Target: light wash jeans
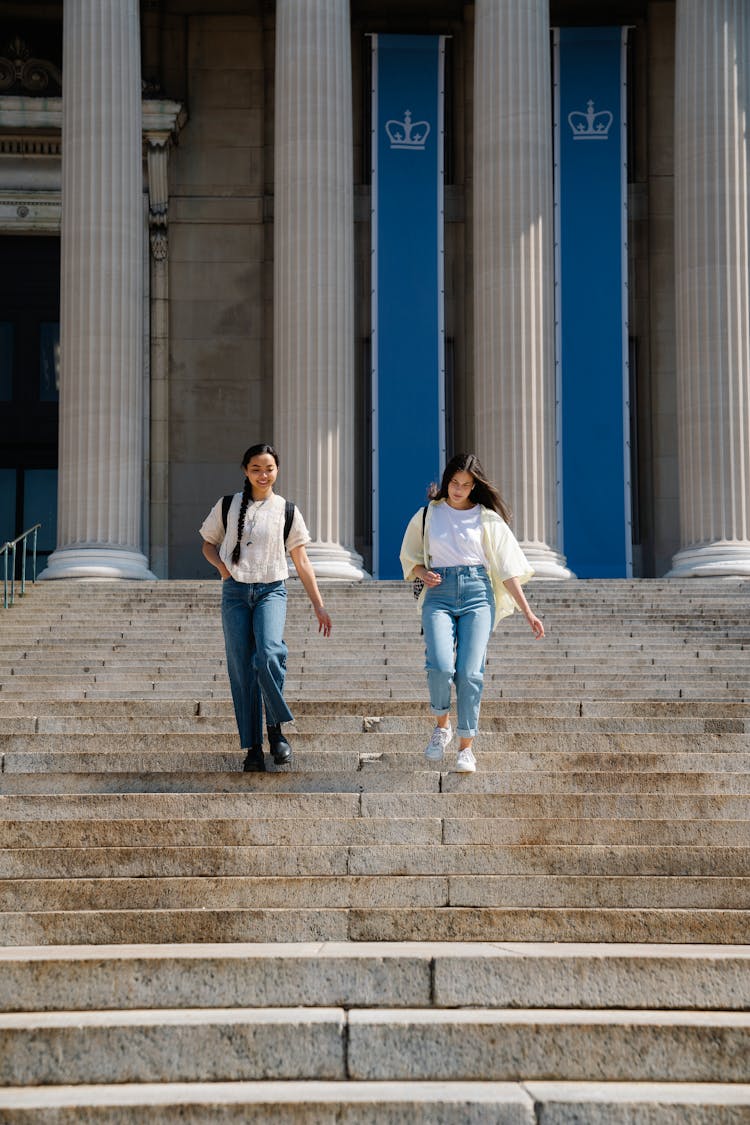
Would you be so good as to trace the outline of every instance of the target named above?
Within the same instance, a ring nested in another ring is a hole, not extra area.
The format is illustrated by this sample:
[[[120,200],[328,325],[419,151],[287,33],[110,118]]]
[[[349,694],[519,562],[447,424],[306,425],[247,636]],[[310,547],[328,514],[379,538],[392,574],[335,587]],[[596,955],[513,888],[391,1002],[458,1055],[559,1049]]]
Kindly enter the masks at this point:
[[[267,726],[291,721],[293,717],[283,697],[286,668],[287,648],[283,638],[286,617],[287,591],[283,581],[268,583],[241,583],[230,577],[222,581],[222,616],[228,671],[241,748],[246,749],[263,744],[263,724],[262,703],[265,707]]]
[[[426,665],[431,711],[434,715],[443,715],[451,709],[451,685],[455,683],[458,719],[457,732],[458,737],[472,738],[476,735],[482,694],[486,651],[494,620],[494,598],[489,578],[483,566],[434,567],[429,568],[442,575],[442,584],[427,589],[422,610],[422,620],[426,649]]]

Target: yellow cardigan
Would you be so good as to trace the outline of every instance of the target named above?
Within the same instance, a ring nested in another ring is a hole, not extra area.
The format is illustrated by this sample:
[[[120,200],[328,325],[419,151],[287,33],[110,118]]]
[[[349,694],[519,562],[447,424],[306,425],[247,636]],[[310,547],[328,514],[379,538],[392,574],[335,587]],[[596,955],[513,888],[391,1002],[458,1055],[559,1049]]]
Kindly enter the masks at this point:
[[[509,578],[517,578],[522,585],[528,582],[534,572],[507,523],[494,510],[481,507],[482,542],[495,602],[495,627],[500,619],[512,614],[518,607],[502,583]],[[400,560],[405,581],[412,581],[416,576],[414,571],[417,566],[429,567],[429,533],[433,506],[447,502],[443,499],[429,502],[422,536],[423,508],[419,509],[411,519],[406,529],[400,552]],[[420,614],[426,591],[424,587],[417,601],[417,610]]]

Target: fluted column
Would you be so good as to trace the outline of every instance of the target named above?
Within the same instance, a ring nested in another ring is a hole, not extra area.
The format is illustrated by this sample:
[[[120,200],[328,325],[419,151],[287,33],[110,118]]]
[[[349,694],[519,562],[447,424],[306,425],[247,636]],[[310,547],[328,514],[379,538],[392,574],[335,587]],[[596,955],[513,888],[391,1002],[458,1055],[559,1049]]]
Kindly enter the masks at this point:
[[[354,349],[353,162],[351,64],[349,0],[278,0],[276,7],[274,249],[274,434],[281,458],[280,490],[299,505],[313,538],[307,550],[319,577],[363,578],[362,559],[353,551],[354,409]]]
[[[473,224],[476,451],[515,511],[514,530],[540,577],[572,577],[558,548],[558,516],[554,342],[552,142],[548,0],[477,0],[475,14],[474,148],[474,217]]]
[[[677,364],[681,548],[673,560],[672,576],[750,575],[750,330],[748,230],[750,71],[750,8],[745,0],[678,0],[676,32],[675,198]]]
[[[58,545],[42,578],[87,577],[151,578],[141,546],[143,416],[142,407],[143,226],[140,52],[138,0],[66,0],[63,7],[62,238],[60,433],[58,511]]]

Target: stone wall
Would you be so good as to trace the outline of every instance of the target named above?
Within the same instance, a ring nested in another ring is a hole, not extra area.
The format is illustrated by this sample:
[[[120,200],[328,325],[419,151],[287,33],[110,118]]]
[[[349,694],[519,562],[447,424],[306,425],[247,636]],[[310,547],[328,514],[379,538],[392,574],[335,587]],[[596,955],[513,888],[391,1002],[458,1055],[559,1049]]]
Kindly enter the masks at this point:
[[[184,578],[206,573],[196,529],[217,497],[242,486],[239,464],[244,449],[255,441],[272,440],[272,390],[270,342],[268,242],[264,222],[264,185],[266,181],[266,85],[263,17],[259,6],[255,15],[190,15],[186,20],[186,99],[189,116],[171,161],[170,240],[170,576]]]

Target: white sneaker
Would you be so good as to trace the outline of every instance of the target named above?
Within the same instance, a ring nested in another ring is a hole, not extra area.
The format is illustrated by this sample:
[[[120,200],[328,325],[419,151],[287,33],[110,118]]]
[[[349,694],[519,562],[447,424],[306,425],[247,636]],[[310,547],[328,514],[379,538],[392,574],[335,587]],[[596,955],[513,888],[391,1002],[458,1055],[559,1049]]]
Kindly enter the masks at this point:
[[[470,773],[476,771],[476,760],[471,747],[468,747],[458,752],[455,771],[461,773]]]
[[[442,760],[445,750],[451,741],[453,736],[452,726],[449,721],[448,727],[442,728],[436,725],[425,750],[425,757],[431,761],[438,761]]]

